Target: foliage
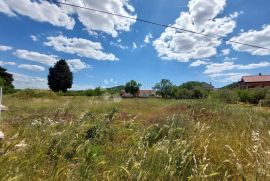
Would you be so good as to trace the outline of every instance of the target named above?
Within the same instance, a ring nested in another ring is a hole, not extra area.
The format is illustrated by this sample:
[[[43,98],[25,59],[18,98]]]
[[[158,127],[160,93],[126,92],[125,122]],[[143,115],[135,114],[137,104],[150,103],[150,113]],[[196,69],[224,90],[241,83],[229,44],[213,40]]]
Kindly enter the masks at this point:
[[[221,101],[227,103],[235,104],[236,103],[240,100],[240,98],[236,91],[231,90],[227,89],[222,89],[215,91],[215,96]]]
[[[101,96],[105,93],[104,92],[100,87],[98,87],[93,90],[86,90],[86,96]]]
[[[221,88],[224,89],[239,89],[239,85],[240,86],[238,82],[233,82],[235,83],[232,83]]]
[[[0,86],[4,88],[3,89],[4,94],[9,93],[11,93],[15,92],[13,84],[12,85],[13,79],[13,75],[7,72],[6,71],[8,70],[2,67],[0,67]]]
[[[237,90],[238,93],[241,101],[244,102],[252,104],[258,104],[261,99],[265,99],[265,98],[267,94],[268,91],[269,93],[269,88],[254,88],[252,89],[245,89]]]
[[[123,85],[118,86],[109,88],[106,88],[106,92],[107,92],[112,95],[115,94],[119,94],[120,91],[125,90],[125,86]]]
[[[14,94],[13,96],[17,98],[23,99],[38,98],[53,99],[57,97],[57,94],[53,93],[55,92],[44,90],[40,90],[28,89],[24,89],[26,90],[21,90]]]
[[[53,66],[55,67],[50,67],[49,69],[48,82],[49,88],[55,92],[62,91],[62,92],[66,92],[67,90],[68,89],[72,87],[73,79],[73,75],[68,65],[65,60],[61,59]]]
[[[174,90],[174,97],[177,99],[191,99],[192,97],[192,92],[189,90],[185,88],[183,88],[175,87]]]
[[[190,82],[186,82],[179,86],[180,88],[184,88],[190,90],[191,90],[195,89],[199,87],[206,90],[212,90],[213,88],[213,86],[207,83],[203,82],[193,81],[188,81]]]
[[[173,93],[174,85],[170,82],[171,81],[167,79],[163,79],[152,88],[156,91],[156,93],[159,95],[163,98],[171,98],[173,97]]]
[[[127,93],[131,93],[129,94],[133,95],[134,98],[139,91],[140,86],[142,85],[133,80],[129,81],[131,82],[126,83],[125,88],[125,92]]]
[[[174,97],[177,99],[199,99],[206,98],[211,90],[214,88],[209,84],[202,82],[191,81],[189,82],[183,83],[183,84],[177,87],[174,87]]]

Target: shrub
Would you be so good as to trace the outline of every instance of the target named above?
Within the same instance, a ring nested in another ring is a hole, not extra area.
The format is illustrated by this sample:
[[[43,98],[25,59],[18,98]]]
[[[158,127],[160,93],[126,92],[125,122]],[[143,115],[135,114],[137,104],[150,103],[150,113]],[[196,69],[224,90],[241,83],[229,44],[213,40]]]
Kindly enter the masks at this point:
[[[263,88],[255,88],[257,89],[253,89],[252,91],[250,103],[257,104],[258,104],[260,100],[265,98],[267,89]]]
[[[176,87],[174,91],[174,97],[177,99],[199,99],[206,98],[208,95],[208,91],[200,87],[193,87],[195,88],[188,90],[190,89],[180,87]]]
[[[206,98],[208,94],[208,92],[204,89],[201,87],[194,87],[194,89],[192,91],[192,99],[199,99]]]
[[[237,103],[240,99],[239,95],[237,94],[238,93],[232,90],[225,89],[223,90],[219,90],[215,92],[216,97],[221,101],[227,103]]]
[[[15,97],[24,99],[31,98],[46,98],[53,99],[57,97],[57,94],[51,91],[45,90],[36,90],[30,89],[26,89],[24,90],[19,91],[13,95],[15,96]]]
[[[258,104],[261,99],[265,99],[266,96],[268,91],[269,91],[269,88],[254,88],[254,89],[238,90],[238,92],[241,102],[244,102],[252,104]]]
[[[178,99],[191,99],[192,95],[191,91],[187,90],[189,89],[183,88],[176,88],[175,91],[175,98]]]
[[[266,100],[270,100],[270,92],[269,90],[266,94],[264,99]]]
[[[246,90],[239,90],[237,91],[241,102],[243,102],[248,103],[250,99],[251,95],[250,91]]]

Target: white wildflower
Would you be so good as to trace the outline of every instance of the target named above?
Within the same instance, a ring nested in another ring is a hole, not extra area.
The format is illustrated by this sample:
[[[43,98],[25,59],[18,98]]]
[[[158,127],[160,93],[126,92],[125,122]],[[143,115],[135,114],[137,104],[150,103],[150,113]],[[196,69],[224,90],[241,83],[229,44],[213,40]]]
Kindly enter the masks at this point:
[[[3,138],[5,137],[3,132],[0,130],[0,141],[5,139]]]

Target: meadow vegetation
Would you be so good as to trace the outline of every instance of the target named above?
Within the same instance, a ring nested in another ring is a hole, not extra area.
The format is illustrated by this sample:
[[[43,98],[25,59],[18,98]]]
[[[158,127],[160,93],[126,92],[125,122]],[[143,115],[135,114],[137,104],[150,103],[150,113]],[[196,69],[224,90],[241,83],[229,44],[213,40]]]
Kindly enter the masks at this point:
[[[161,99],[130,99],[116,100],[109,97],[61,96],[51,92],[33,92],[28,91],[4,96],[4,103],[10,110],[2,114],[0,128],[5,134],[5,140],[0,142],[0,180],[242,180],[270,180],[270,111],[266,108],[259,109],[253,106],[246,106],[222,103],[210,95],[207,99],[191,100]]]

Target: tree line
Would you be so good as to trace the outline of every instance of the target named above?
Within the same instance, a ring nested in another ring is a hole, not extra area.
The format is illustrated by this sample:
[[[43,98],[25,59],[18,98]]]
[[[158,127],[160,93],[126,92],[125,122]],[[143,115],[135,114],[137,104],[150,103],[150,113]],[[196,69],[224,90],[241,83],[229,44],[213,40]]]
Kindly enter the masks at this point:
[[[245,90],[238,89],[237,86],[226,86],[223,88],[214,90],[214,87],[212,85],[205,82],[191,81],[184,83],[180,85],[174,85],[170,80],[166,79],[162,79],[160,82],[156,83],[153,89],[156,93],[156,95],[165,99],[199,99],[212,98],[217,99],[224,102],[231,103],[235,103],[239,101],[253,104],[257,104],[261,99],[265,99],[270,100],[270,88],[257,88]],[[105,93],[114,94],[119,94],[121,90],[125,90],[125,92],[130,94],[134,97],[136,97],[140,90],[141,84],[134,80],[129,81],[124,85],[111,88],[103,89],[99,87],[91,90],[79,91],[66,91],[71,88],[73,83],[73,74],[70,69],[68,64],[63,58],[55,63],[55,65],[49,68],[48,79],[48,86],[53,92],[57,92],[58,95],[71,96],[100,96]],[[0,67],[0,85],[3,89],[4,93],[13,93],[17,91],[14,89],[13,80],[13,75],[7,72],[7,69]]]
[[[213,86],[207,83],[203,82],[192,81],[184,83],[178,86],[174,85],[170,80],[166,79],[162,79],[160,82],[156,83],[153,89],[156,93],[159,96],[166,99],[172,99],[170,98],[179,99],[199,99],[206,98],[211,90],[215,89],[214,88]],[[132,80],[125,85],[125,93],[129,93],[135,97],[136,97],[140,88],[141,84],[133,80]]]

